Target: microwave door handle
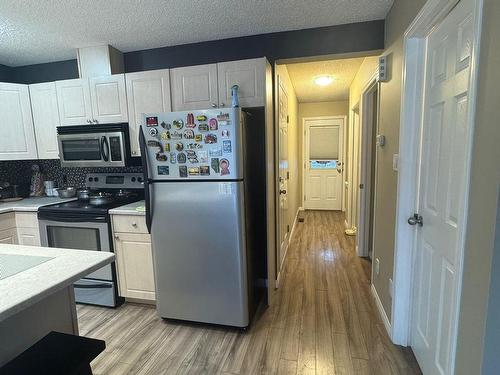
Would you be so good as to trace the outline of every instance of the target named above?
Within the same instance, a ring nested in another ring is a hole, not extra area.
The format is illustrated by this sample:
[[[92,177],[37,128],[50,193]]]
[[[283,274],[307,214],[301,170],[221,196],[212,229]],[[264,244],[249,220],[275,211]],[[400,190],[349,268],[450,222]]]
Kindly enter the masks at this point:
[[[102,136],[101,139],[100,143],[101,149],[101,154],[104,161],[107,162],[109,161],[109,146],[108,141],[106,136]]]
[[[143,127],[141,124],[139,135],[139,143],[141,154],[141,159],[143,168],[144,180],[145,211],[146,225],[149,233],[151,233],[152,216],[153,214],[151,208],[151,196],[150,192],[151,180],[149,177],[149,173],[148,156],[145,137],[144,134]]]

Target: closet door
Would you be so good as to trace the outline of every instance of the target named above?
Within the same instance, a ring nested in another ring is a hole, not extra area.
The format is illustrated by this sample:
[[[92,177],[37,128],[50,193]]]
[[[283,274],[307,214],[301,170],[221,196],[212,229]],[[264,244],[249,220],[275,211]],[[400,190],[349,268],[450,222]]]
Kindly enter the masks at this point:
[[[209,64],[171,69],[172,97],[173,111],[204,109],[214,108],[218,107],[218,94],[217,71],[217,64]]]

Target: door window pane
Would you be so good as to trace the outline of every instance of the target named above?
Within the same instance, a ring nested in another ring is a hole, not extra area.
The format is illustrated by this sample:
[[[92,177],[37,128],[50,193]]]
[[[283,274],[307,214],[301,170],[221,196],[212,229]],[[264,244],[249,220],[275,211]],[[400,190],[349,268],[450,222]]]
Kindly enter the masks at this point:
[[[320,127],[314,126],[310,128],[309,160],[338,160],[339,156],[339,126]]]
[[[310,169],[336,169],[337,167],[338,160],[310,160]]]

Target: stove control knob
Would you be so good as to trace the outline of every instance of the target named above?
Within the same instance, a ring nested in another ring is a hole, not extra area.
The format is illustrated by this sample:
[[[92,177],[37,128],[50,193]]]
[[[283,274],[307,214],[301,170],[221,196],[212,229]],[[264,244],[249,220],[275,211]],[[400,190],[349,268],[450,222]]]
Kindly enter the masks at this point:
[[[98,176],[97,178],[96,176],[94,179],[95,182],[98,182],[99,180]]]
[[[131,179],[132,182],[135,182],[136,180],[135,176],[134,178],[133,176]]]
[[[90,182],[94,181],[93,180],[93,177],[89,177],[88,180]]]
[[[142,183],[143,182],[143,178],[142,177],[138,177],[138,182]]]

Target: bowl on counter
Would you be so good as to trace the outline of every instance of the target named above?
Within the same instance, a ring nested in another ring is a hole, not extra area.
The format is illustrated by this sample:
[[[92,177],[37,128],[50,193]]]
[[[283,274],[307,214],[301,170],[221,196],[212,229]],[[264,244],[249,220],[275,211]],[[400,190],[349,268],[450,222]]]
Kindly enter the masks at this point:
[[[76,188],[72,187],[68,187],[66,188],[61,188],[57,189],[58,194],[60,198],[71,198],[76,196],[76,192],[77,192]]]

